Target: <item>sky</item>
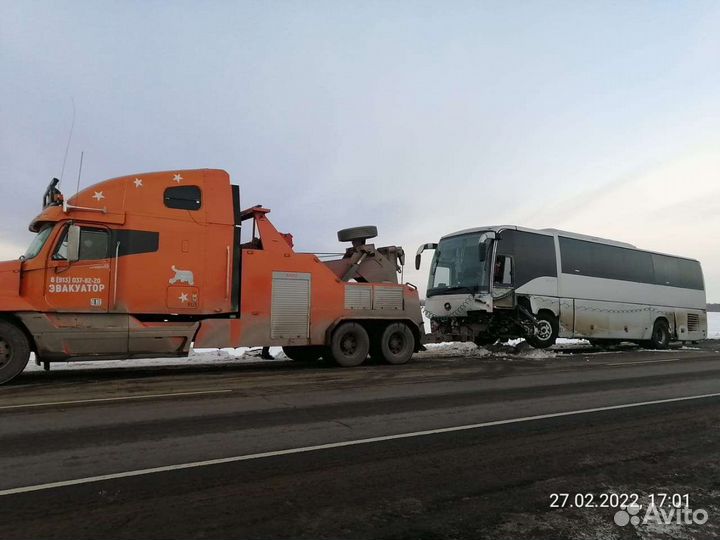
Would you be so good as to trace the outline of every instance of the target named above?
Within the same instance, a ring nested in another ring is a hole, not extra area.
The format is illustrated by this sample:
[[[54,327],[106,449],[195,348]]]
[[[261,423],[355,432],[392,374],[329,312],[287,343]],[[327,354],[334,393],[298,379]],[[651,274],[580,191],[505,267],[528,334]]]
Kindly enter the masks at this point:
[[[82,186],[112,177],[140,172],[208,167],[225,169],[240,187],[243,207],[262,204],[273,210],[270,217],[281,231],[294,233],[297,250],[342,251],[335,231],[351,226],[377,224],[380,233],[376,243],[402,245],[409,256],[404,278],[425,289],[429,256],[418,273],[411,265],[416,246],[458,229],[494,224],[557,228],[629,242],[643,248],[698,258],[703,265],[709,301],[720,302],[720,31],[720,5],[716,2],[562,2],[540,1],[489,2],[361,1],[166,2],[0,1],[0,260],[18,257],[32,238],[26,227],[40,209],[41,195],[52,176],[60,176],[75,106],[75,122],[62,184],[67,195],[75,191],[80,153],[84,152]]]

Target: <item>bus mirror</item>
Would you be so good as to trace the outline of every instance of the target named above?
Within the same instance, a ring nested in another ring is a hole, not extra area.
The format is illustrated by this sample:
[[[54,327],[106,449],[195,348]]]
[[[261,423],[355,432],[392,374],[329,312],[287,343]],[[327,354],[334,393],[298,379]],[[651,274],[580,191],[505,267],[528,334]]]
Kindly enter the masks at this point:
[[[421,260],[421,256],[422,252],[426,249],[436,249],[438,244],[434,243],[427,243],[420,246],[417,251],[415,259],[415,266],[416,270],[420,269]]]
[[[488,241],[496,240],[496,235],[495,231],[488,231],[481,234],[479,238],[478,251],[478,258],[480,262],[485,262],[487,257],[488,247],[490,247],[486,245]]]
[[[75,262],[79,260],[80,240],[80,227],[77,225],[71,225],[68,227],[67,248],[67,260],[70,262]]]
[[[494,240],[496,239],[496,235],[495,231],[488,231],[481,234],[479,240],[480,243],[484,243],[488,241],[489,240]]]

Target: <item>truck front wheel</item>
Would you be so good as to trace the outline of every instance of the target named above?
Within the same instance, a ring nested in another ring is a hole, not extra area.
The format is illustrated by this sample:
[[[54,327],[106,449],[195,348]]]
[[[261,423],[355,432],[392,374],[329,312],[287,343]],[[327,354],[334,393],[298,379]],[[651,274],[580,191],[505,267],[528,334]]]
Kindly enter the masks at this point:
[[[0,321],[0,384],[8,382],[21,373],[25,368],[29,360],[30,354],[30,344],[25,334],[16,326],[5,321]]]
[[[347,322],[339,325],[333,332],[330,345],[330,354],[335,362],[342,367],[352,367],[360,365],[365,361],[368,355],[370,344],[368,333],[359,323]]]

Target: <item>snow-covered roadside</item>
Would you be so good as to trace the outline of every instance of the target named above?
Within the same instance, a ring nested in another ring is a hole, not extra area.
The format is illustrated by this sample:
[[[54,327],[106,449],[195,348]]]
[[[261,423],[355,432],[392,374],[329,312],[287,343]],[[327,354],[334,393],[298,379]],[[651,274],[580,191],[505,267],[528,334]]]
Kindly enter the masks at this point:
[[[707,314],[708,318],[708,339],[720,339],[720,312],[712,312]]]
[[[192,351],[188,358],[165,358],[80,362],[61,362],[50,365],[52,370],[65,370],[115,368],[126,366],[141,367],[180,366],[188,364],[243,363],[271,362],[288,360],[280,347],[271,347],[270,351],[275,360],[264,360],[260,358],[260,348],[217,349],[199,349]],[[564,339],[560,338],[554,348],[545,350],[533,349],[522,338],[484,348],[478,348],[472,343],[452,342],[426,345],[427,350],[416,354],[420,358],[481,358],[493,356],[502,357],[510,356],[531,359],[544,359],[556,357],[563,349],[578,349],[587,348],[589,352],[593,351],[588,341],[580,339]],[[708,339],[720,339],[720,313],[708,313]],[[25,371],[37,371],[43,369],[32,358]],[[692,347],[683,347],[682,350],[692,350]],[[593,354],[602,354],[594,350]]]
[[[53,362],[50,370],[65,370],[115,368],[128,366],[139,367],[181,366],[189,363],[194,364],[212,364],[216,363],[223,364],[230,362],[241,364],[248,363],[285,361],[289,360],[280,347],[271,347],[270,352],[274,357],[273,361],[260,358],[261,348],[242,348],[234,349],[194,349],[187,358],[157,358],[122,360],[66,362]],[[42,366],[37,366],[33,355],[25,371],[35,371],[42,370]]]

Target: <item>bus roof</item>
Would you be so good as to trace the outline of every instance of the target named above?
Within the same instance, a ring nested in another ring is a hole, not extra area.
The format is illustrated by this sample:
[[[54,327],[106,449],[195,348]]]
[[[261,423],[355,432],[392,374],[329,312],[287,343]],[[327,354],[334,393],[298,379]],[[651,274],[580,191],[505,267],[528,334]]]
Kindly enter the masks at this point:
[[[582,240],[584,240],[634,249],[638,249],[633,245],[628,243],[592,236],[551,228],[539,229],[535,229],[512,225],[493,225],[488,226],[465,229],[445,235],[441,239],[447,238],[455,236],[485,231],[493,231],[498,232],[509,229],[553,236],[557,235]]]
[[[491,231],[500,232],[508,229],[551,236],[559,236],[620,247],[682,259],[691,260],[699,263],[696,259],[638,248],[637,246],[629,243],[598,237],[571,232],[553,228],[535,229],[513,225],[491,225],[460,230],[443,236],[440,240],[456,236],[486,231]]]

